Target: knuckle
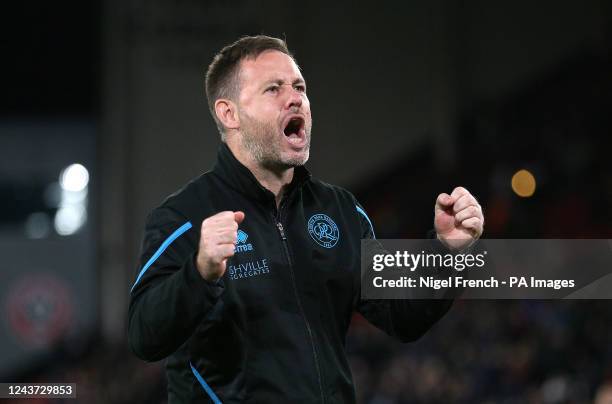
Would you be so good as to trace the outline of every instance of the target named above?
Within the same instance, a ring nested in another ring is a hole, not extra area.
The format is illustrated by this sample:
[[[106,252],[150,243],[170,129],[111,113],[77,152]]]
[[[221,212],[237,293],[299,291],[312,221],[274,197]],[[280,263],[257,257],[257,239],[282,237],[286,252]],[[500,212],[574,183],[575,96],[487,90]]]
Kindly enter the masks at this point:
[[[465,188],[461,186],[457,186],[455,189],[455,193],[456,192],[462,196],[465,196],[467,192]]]
[[[219,221],[224,219],[227,215],[227,211],[221,211],[223,212],[219,212],[209,217],[208,219],[211,219],[215,221]]]

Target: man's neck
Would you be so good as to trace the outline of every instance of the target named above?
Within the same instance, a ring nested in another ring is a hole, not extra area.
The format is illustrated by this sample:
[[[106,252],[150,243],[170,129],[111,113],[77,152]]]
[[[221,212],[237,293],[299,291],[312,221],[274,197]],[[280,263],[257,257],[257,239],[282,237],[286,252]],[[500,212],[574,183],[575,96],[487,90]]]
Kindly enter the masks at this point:
[[[247,168],[254,175],[256,179],[262,186],[270,191],[274,194],[277,208],[279,206],[287,186],[292,182],[294,173],[294,167],[274,169],[276,168],[262,166],[259,162],[255,161],[250,155],[241,153],[239,149],[227,144],[237,160]]]
[[[277,208],[279,206],[281,201],[288,186],[293,179],[294,171],[294,167],[282,170],[272,170],[261,166],[261,165],[251,162],[240,162],[243,164],[251,171],[259,183],[274,194]]]

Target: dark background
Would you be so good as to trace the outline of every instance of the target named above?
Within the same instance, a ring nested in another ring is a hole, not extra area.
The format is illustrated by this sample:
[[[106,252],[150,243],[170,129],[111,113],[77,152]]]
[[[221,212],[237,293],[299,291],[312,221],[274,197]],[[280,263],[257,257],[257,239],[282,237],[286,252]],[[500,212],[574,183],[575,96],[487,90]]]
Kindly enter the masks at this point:
[[[126,349],[126,310],[146,214],[177,188],[212,165],[219,141],[203,92],[203,72],[217,50],[242,35],[262,33],[285,37],[308,81],[314,121],[311,159],[308,165],[315,176],[353,191],[368,211],[379,238],[421,238],[432,226],[434,197],[461,184],[477,196],[485,211],[485,238],[609,238],[612,231],[612,169],[609,138],[612,133],[612,6],[607,1],[445,1],[390,3],[259,2],[102,0],[86,2],[23,2],[4,6],[1,38],[0,159],[0,374],[2,382],[77,382],[80,403],[165,402],[163,364],[144,364]],[[459,301],[449,314],[417,343],[402,346],[356,317],[346,340],[360,403],[612,403],[612,309],[607,301]],[[88,186],[76,191],[60,187],[62,170],[75,162],[88,169]],[[519,197],[511,188],[511,176],[520,169],[529,169],[537,181],[532,197]]]

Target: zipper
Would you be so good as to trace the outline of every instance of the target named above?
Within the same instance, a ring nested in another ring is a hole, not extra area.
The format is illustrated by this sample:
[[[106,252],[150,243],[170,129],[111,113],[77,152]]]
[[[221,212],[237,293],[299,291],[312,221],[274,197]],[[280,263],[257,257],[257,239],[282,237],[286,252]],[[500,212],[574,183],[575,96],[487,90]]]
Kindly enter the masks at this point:
[[[288,263],[294,291],[300,313],[304,320],[306,328],[311,344],[318,380],[321,395],[322,403],[325,403],[325,399],[322,382],[322,377],[317,352],[311,327],[304,310],[299,297],[292,260],[289,251],[287,238],[281,220],[281,210],[285,201],[282,201],[277,215],[273,217],[275,223],[281,238],[285,253]]]

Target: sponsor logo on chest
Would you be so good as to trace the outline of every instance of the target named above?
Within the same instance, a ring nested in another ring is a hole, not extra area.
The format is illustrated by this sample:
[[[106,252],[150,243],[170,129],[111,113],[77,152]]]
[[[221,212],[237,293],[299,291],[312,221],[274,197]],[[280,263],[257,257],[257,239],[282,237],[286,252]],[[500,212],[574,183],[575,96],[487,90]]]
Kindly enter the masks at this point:
[[[267,262],[267,259],[262,259],[254,261],[229,266],[229,277],[233,280],[252,277],[268,273],[270,272],[270,268]]]
[[[238,263],[233,265],[229,265],[228,269],[229,277],[230,279],[234,280],[262,275],[270,272],[270,268],[267,259],[259,259],[255,260],[242,263]],[[235,255],[242,253],[254,251],[253,244],[246,241],[250,238],[244,230],[239,229],[237,233],[237,240],[235,248]]]

